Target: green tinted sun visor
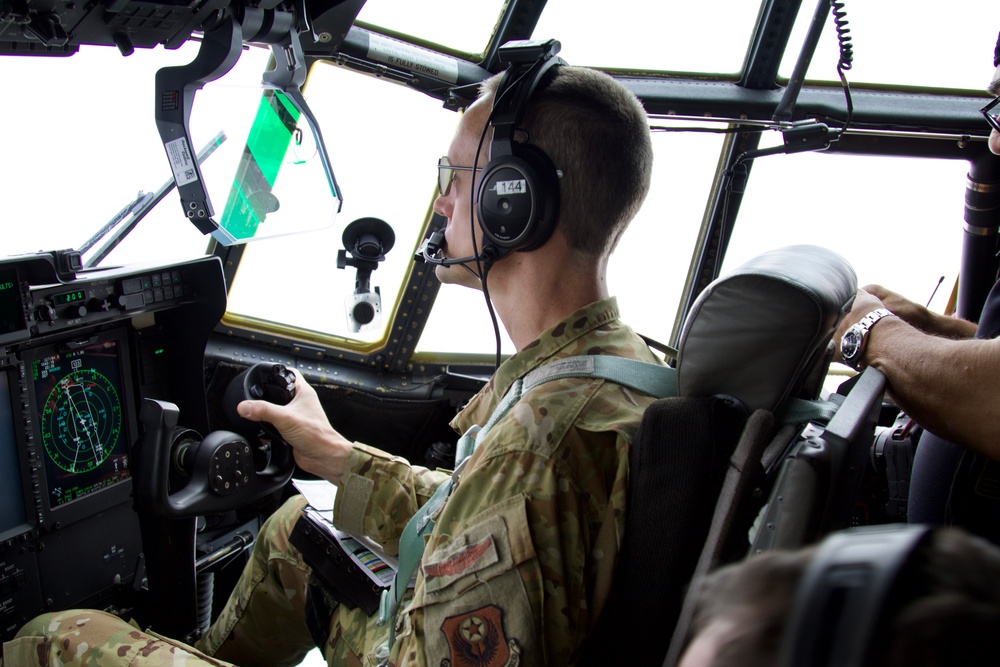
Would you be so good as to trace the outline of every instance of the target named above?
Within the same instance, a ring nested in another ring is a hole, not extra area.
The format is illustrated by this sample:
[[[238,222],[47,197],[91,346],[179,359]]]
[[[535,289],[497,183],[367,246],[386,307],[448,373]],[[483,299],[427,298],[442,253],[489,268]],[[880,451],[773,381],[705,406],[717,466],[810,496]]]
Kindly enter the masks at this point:
[[[217,242],[227,245],[321,229],[332,226],[341,204],[341,196],[327,158],[319,131],[306,106],[289,94],[267,86],[247,87],[228,86],[212,83],[202,89],[199,99],[192,115],[192,130],[195,145],[199,145],[199,127],[203,127],[206,134],[222,128],[230,140],[218,148],[215,154],[200,166],[212,201],[225,203],[216,228],[211,233]],[[200,109],[225,110],[214,119],[196,118]],[[232,141],[240,137],[245,137],[245,141]]]

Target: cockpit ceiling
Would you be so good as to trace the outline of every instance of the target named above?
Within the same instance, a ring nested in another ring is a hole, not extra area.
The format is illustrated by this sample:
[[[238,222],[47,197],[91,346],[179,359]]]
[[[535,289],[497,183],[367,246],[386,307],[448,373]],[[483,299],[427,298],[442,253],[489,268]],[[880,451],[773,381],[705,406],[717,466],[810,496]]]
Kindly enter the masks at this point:
[[[669,73],[684,79],[736,81],[751,89],[776,88],[791,76],[801,46],[818,10],[830,17],[829,1],[776,0],[693,3],[677,0],[658,2],[628,0],[611,4],[596,0],[477,0],[429,0],[419,3],[400,0],[316,0],[304,3],[237,0],[154,2],[130,0],[102,3],[74,3],[49,0],[5,3],[0,9],[0,53],[26,55],[71,55],[83,44],[115,46],[123,51],[160,45],[173,49],[211,27],[226,10],[241,16],[290,12],[300,26],[305,53],[329,58],[344,50],[349,57],[365,57],[344,44],[358,43],[362,33],[374,32],[430,49],[456,59],[494,71],[497,46],[509,40],[555,38],[562,42],[562,56],[572,64],[654,75]],[[837,1],[830,24],[823,31],[807,79],[839,84],[837,65],[848,38],[857,56],[849,71],[851,83],[883,87],[887,85],[979,90],[991,64],[981,45],[994,42],[997,28],[991,5],[984,0],[959,3],[921,3],[923,9],[903,0],[866,3]],[[931,32],[930,22],[945,29]]]

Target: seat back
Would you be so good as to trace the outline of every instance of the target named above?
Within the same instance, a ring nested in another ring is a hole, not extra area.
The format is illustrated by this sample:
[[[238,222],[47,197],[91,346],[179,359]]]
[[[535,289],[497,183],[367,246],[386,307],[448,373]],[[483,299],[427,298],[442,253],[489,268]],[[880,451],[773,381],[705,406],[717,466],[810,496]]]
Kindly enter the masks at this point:
[[[857,289],[857,279],[852,267],[839,255],[821,247],[801,245],[777,249],[758,256],[708,286],[695,301],[681,331],[678,344],[678,387],[681,396],[732,395],[752,411],[758,409],[780,411],[787,397],[815,398],[829,364],[829,347],[834,330],[850,304]]]
[[[753,496],[766,498],[766,504],[750,502],[745,491],[730,492],[725,486],[719,499],[709,536],[693,577],[702,577],[717,566],[740,558],[737,534],[750,535],[750,547],[746,550],[746,540],[742,542],[743,554],[753,554],[776,549],[793,549],[812,543],[827,534],[851,525],[864,480],[885,389],[885,377],[876,368],[868,368],[861,375],[826,426],[812,435],[795,436],[799,431],[783,427],[761,453],[785,448],[789,452],[781,457],[775,481],[753,489]],[[667,657],[661,664],[671,667],[677,664],[687,641],[694,600],[687,597],[677,621]],[[737,519],[734,509],[759,508],[749,524],[745,512]],[[746,480],[741,477],[736,482],[747,488]],[[770,494],[761,493],[770,486]],[[733,460],[740,458],[739,450]]]
[[[855,272],[841,256],[816,246],[792,246],[763,254],[709,285],[696,300],[679,336],[677,367],[679,397],[659,400],[646,411],[631,449],[626,526],[611,596],[579,660],[584,665],[618,664],[661,665],[668,650],[663,630],[672,631],[683,607],[684,593],[710,541],[720,554],[744,530],[736,552],[746,552],[745,531],[755,512],[741,513],[762,474],[761,459],[776,434],[773,413],[780,412],[789,397],[815,398],[829,362],[828,346],[835,328],[856,290]],[[727,489],[730,500],[720,509],[719,497]]]
[[[595,666],[616,664],[661,665],[667,648],[663,632],[680,613],[688,578],[681,573],[693,573],[714,509],[710,495],[721,487],[729,459],[746,418],[746,411],[734,400],[726,397],[670,398],[659,400],[646,410],[630,452],[630,478],[628,491],[626,526],[611,594],[578,664]]]

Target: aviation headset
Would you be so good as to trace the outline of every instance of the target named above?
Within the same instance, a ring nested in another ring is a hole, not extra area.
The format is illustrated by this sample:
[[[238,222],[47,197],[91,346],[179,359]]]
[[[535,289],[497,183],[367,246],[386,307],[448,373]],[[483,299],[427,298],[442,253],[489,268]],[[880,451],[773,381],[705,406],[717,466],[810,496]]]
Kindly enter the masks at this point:
[[[929,526],[892,525],[867,527],[835,533],[827,537],[818,549],[797,588],[794,603],[785,628],[777,665],[781,667],[808,665],[812,667],[861,667],[871,660],[873,641],[884,627],[884,613],[911,556],[933,531]]]
[[[471,257],[445,259],[437,256],[444,239],[443,231],[434,232],[421,246],[415,257],[432,264],[447,266],[482,260],[492,262],[515,250],[526,251],[536,249],[546,242],[554,230],[559,210],[559,173],[547,155],[536,146],[514,140],[531,97],[553,72],[554,66],[566,64],[562,59],[555,56],[562,46],[555,39],[542,42],[523,40],[508,42],[498,50],[499,59],[509,64],[494,94],[494,102],[486,125],[495,128],[489,150],[490,160],[484,168],[475,197],[476,216],[484,236],[484,249]]]
[[[553,233],[559,209],[559,179],[557,170],[550,159],[541,149],[526,142],[514,141],[531,97],[553,72],[553,68],[566,63],[555,55],[562,46],[555,39],[543,43],[528,41],[509,42],[498,50],[500,61],[510,63],[496,91],[489,121],[493,128],[489,162],[484,168],[478,189],[476,209],[487,247],[491,244],[503,251],[530,251],[543,245]]]

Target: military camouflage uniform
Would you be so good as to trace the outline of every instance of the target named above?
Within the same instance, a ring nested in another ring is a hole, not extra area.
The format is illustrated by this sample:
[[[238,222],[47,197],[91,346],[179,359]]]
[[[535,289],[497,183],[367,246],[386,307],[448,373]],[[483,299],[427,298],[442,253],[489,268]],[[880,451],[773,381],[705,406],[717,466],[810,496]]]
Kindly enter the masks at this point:
[[[552,380],[529,391],[478,445],[428,539],[414,589],[400,610],[390,663],[433,667],[486,666],[523,663],[553,665],[574,663],[607,598],[623,529],[628,471],[628,445],[651,398],[597,378]],[[301,500],[292,500],[269,520],[247,569],[220,618],[198,647],[242,666],[295,664],[312,645],[301,617],[308,568],[286,541],[301,507]],[[404,524],[449,475],[408,465],[406,461],[357,443],[347,462],[335,508],[335,523],[347,531],[366,534],[395,553]],[[657,362],[640,337],[618,321],[617,303],[612,297],[579,310],[510,358],[453,422],[459,433],[485,423],[513,381],[554,359],[583,354],[607,354]],[[330,665],[374,664],[373,650],[386,639],[388,627],[379,627],[361,611],[336,608],[324,654]],[[135,651],[177,655],[178,644],[143,644],[156,639],[123,625],[118,636],[105,632],[100,638],[112,656],[119,641]],[[82,664],[67,661],[80,644],[73,631],[76,615],[47,632],[66,667]],[[21,631],[34,645],[45,624],[59,621],[57,614]],[[201,656],[201,662],[137,661],[141,664],[223,664]],[[87,665],[131,664],[102,660]],[[279,626],[278,616],[298,619]],[[36,656],[26,646],[18,656]]]

